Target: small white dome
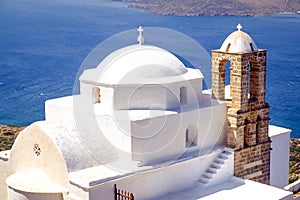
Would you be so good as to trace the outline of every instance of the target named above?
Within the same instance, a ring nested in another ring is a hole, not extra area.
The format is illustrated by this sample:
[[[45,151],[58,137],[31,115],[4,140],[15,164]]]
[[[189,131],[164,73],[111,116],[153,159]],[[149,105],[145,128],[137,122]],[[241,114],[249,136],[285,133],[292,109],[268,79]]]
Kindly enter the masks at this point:
[[[162,78],[173,78],[182,76],[187,74],[188,70],[180,60],[176,56],[169,52],[161,48],[155,46],[147,45],[132,45],[120,49],[115,51],[110,54],[93,70],[86,70],[83,74],[80,79],[83,80],[95,81],[99,83],[112,84],[128,83],[149,81],[153,81]]]
[[[176,76],[184,74],[188,71],[187,70],[182,62],[175,56],[169,52],[163,49],[154,46],[144,45],[132,45],[118,50],[104,59],[97,67],[105,70],[101,79],[101,82],[116,82],[121,81],[121,79],[135,78],[136,79],[145,79],[163,77]]]
[[[240,30],[242,29],[241,25],[240,24],[237,26],[238,30],[230,34],[225,40],[222,45],[220,49],[220,51],[231,53],[247,53],[257,51],[258,49],[255,43],[251,37],[246,33]]]

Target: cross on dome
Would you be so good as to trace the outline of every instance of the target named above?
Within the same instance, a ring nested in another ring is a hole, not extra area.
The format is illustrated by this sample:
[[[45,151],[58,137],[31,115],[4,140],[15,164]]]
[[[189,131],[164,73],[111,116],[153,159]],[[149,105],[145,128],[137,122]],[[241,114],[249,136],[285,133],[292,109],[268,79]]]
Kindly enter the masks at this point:
[[[140,25],[138,29],[139,35],[137,39],[137,40],[141,46],[142,45],[144,44],[144,39],[142,35],[143,29]]]
[[[238,31],[242,31],[240,30],[244,27],[239,23],[237,26]]]

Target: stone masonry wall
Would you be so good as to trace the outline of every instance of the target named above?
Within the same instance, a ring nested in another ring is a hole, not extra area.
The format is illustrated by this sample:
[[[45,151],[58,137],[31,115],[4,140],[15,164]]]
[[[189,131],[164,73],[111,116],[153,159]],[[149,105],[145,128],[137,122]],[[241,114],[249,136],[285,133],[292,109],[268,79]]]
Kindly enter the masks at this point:
[[[234,175],[240,177],[263,183],[265,184],[269,184],[270,178],[270,147],[271,142],[264,142],[266,143],[262,143],[255,146],[249,147],[244,149],[236,150],[234,154]]]

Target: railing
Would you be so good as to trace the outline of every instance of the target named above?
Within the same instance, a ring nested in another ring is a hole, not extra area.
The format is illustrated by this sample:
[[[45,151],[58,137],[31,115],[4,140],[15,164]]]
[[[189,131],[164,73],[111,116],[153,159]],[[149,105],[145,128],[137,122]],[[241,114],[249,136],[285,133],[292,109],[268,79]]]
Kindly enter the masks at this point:
[[[134,195],[131,193],[127,192],[123,190],[118,189],[115,183],[114,186],[114,199],[117,200],[134,200]]]

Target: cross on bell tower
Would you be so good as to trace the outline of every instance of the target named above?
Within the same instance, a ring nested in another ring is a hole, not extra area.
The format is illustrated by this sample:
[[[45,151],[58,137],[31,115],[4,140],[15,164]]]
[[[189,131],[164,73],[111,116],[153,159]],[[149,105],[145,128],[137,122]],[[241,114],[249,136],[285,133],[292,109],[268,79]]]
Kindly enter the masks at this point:
[[[241,24],[239,23],[237,26],[238,31],[241,31],[242,29],[243,28]]]

